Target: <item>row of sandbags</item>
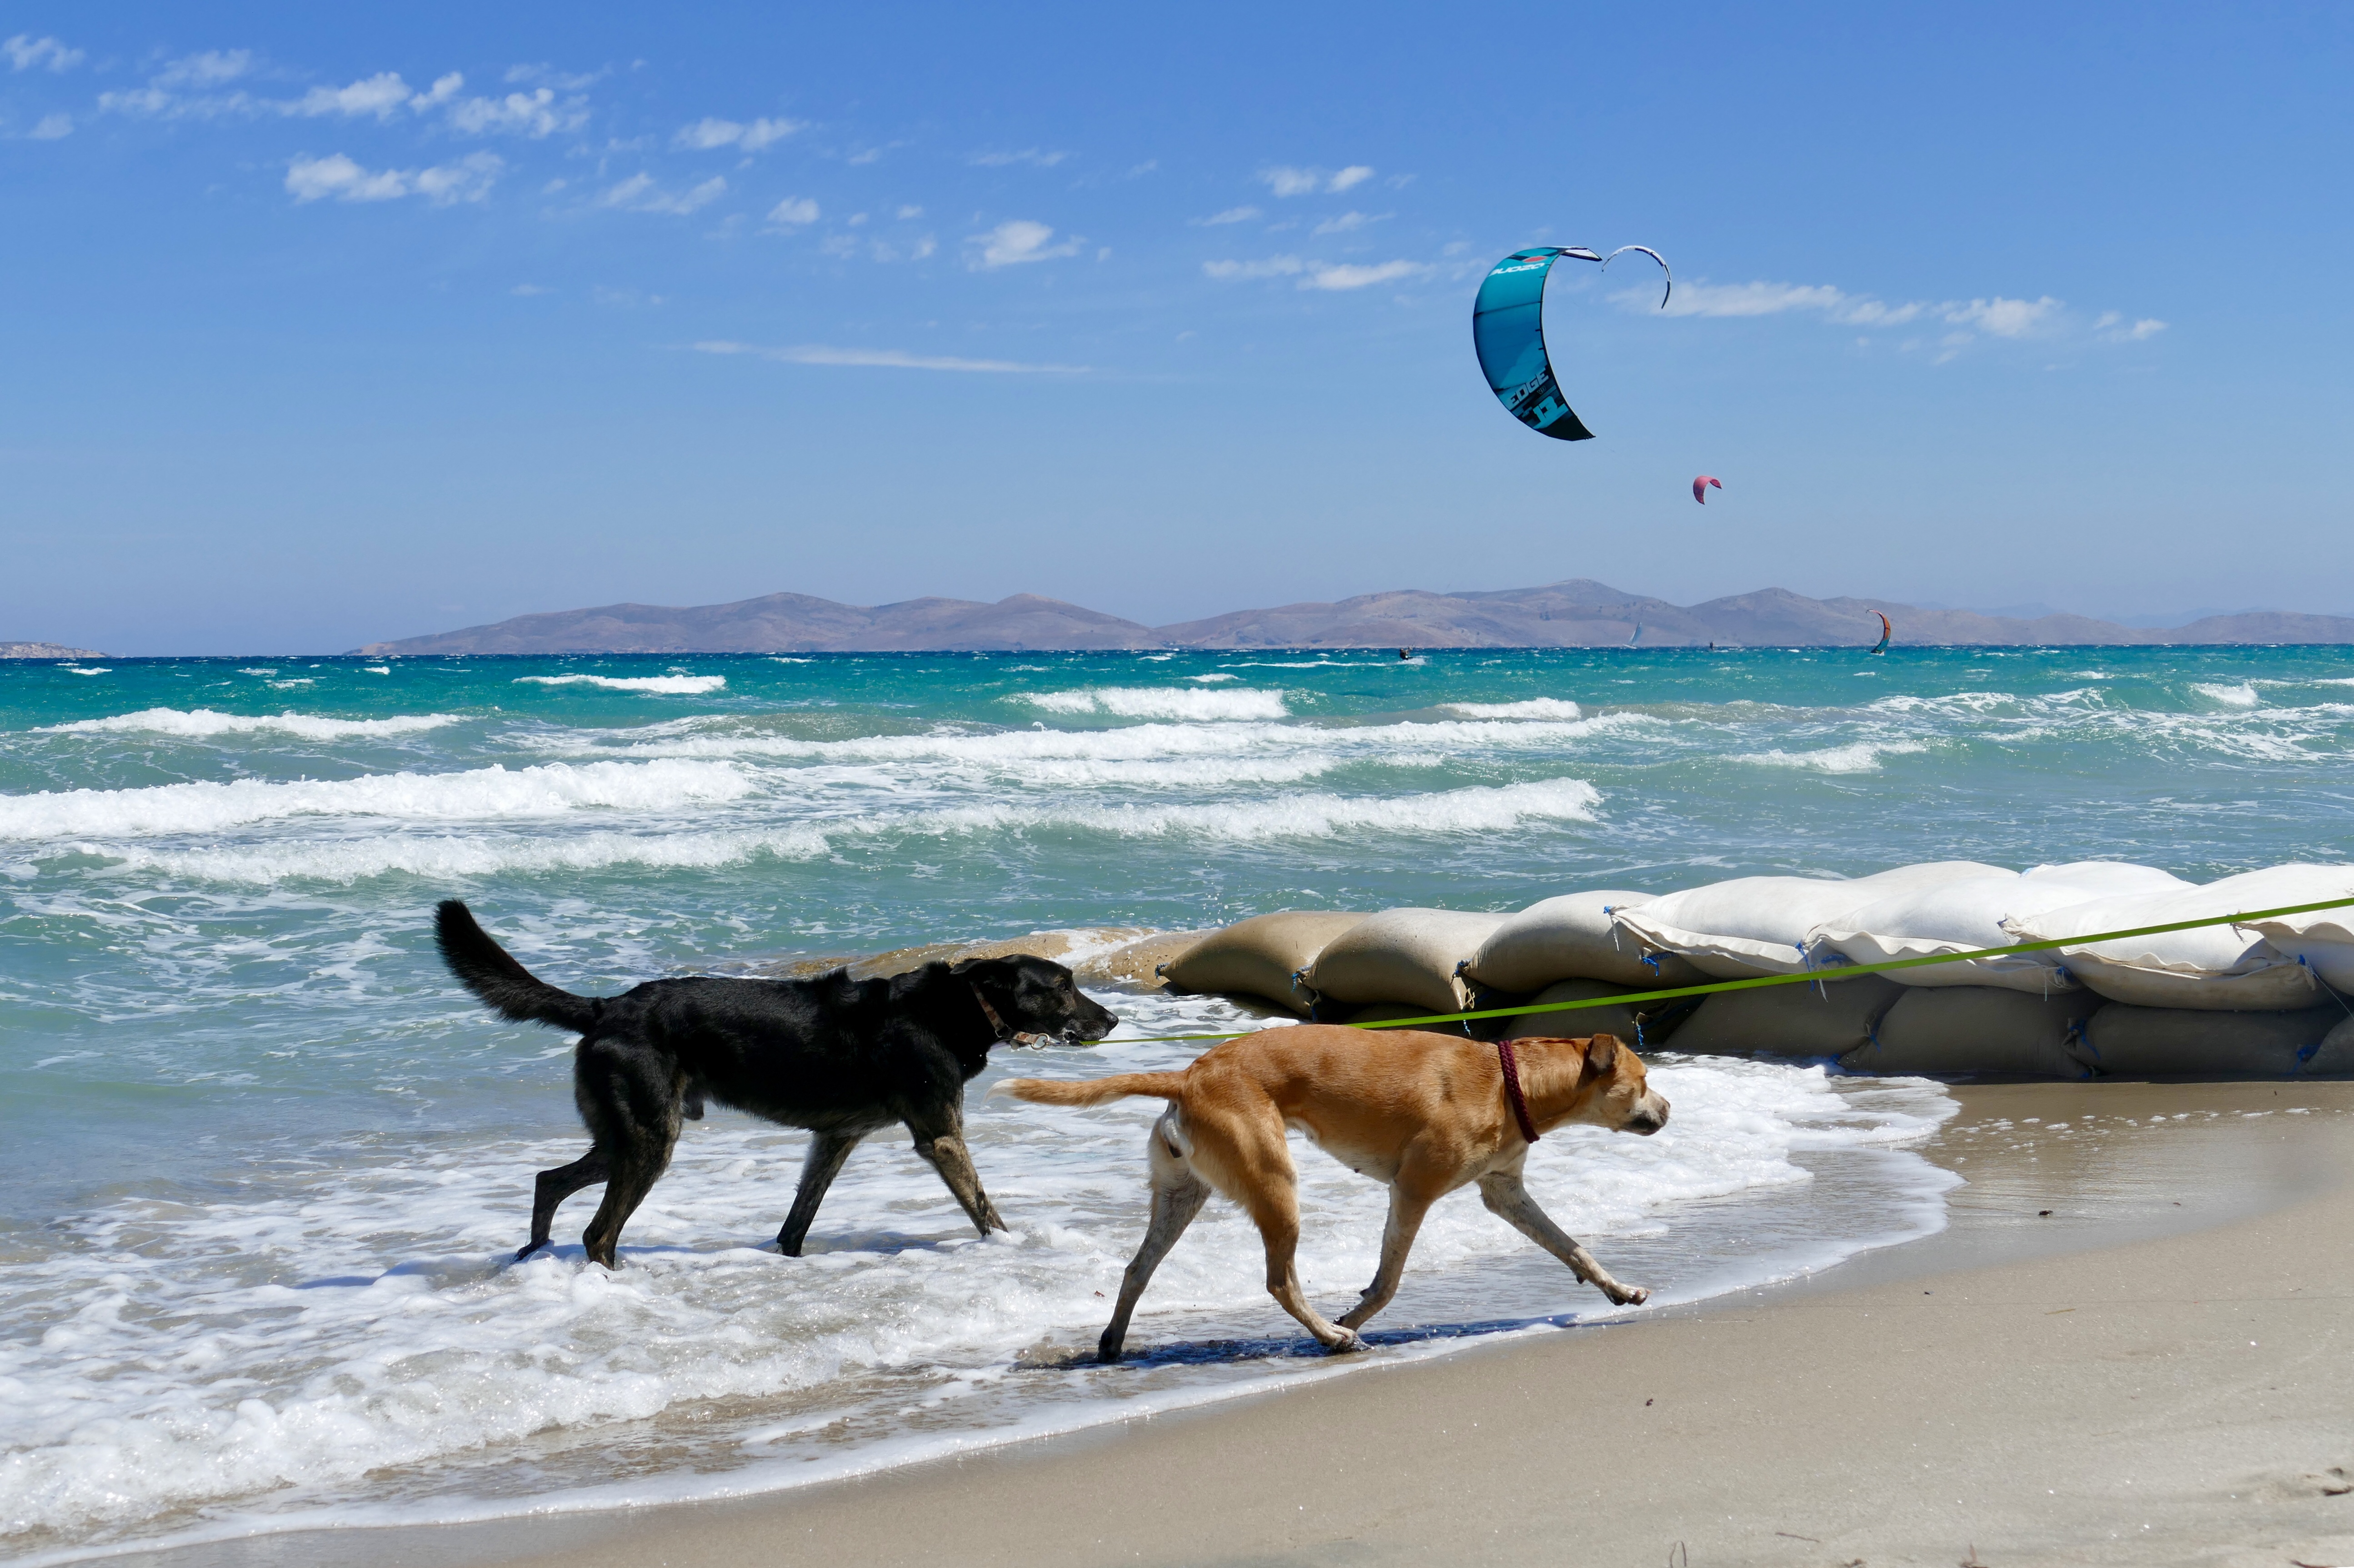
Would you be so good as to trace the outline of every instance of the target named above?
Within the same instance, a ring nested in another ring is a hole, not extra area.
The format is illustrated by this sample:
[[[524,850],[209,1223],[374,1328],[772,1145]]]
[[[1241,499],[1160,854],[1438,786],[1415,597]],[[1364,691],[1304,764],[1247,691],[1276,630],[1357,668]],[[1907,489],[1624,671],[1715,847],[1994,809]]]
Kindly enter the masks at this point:
[[[1747,877],[1659,896],[1608,890],[1563,895],[1511,916],[1406,908],[1373,915],[1297,911],[1257,917],[1214,933],[1162,969],[1179,989],[1246,994],[1316,1016],[1359,1022],[1702,984],[1711,980],[1807,973],[1819,982],[1723,993],[1700,1000],[1576,1010],[1540,1026],[1516,1020],[1516,1033],[1604,1031],[1681,1050],[1830,1057],[1863,1071],[2020,1073],[2056,1075],[2228,1071],[2262,1075],[2354,1071],[2354,1030],[2331,1044],[2331,1027],[2352,1015],[2336,992],[2354,992],[2354,911],[2338,910],[2075,947],[2073,937],[2354,895],[2354,866],[2290,865],[2196,885],[2153,868],[2091,862],[2015,872],[1977,863],[1944,861],[1853,879]],[[2057,939],[2059,949],[1933,965],[1883,976],[1843,973],[1851,965]]]

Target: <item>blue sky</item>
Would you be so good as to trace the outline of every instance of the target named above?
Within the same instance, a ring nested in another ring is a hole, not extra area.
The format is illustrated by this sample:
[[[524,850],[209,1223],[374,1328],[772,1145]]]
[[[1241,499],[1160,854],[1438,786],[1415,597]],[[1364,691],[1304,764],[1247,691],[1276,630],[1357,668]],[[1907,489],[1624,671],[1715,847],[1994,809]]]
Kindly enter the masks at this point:
[[[1150,621],[1390,588],[1501,588],[1583,575],[1683,602],[1760,587],[2122,614],[2257,606],[2354,612],[2339,454],[2349,450],[2349,17],[2342,6],[1027,7],[70,5],[27,3],[1,13],[0,631],[128,652],[320,651],[544,609],[622,600],[698,604],[785,589],[856,601],[1039,591]],[[1547,319],[1569,398],[1599,439],[1572,446],[1523,431],[1488,396],[1469,350],[1469,302],[1488,264],[1532,242],[1653,245],[1677,268],[1674,308],[1628,262],[1556,281]],[[1698,471],[1724,481],[1703,512],[1689,497]]]

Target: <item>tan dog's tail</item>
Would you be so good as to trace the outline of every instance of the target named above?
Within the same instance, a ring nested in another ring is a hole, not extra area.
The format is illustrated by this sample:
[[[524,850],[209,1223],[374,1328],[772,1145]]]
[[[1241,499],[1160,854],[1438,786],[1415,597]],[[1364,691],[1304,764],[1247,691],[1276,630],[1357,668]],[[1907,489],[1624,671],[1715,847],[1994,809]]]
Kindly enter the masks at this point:
[[[1185,1076],[1181,1071],[1119,1075],[1093,1080],[1008,1079],[992,1086],[985,1097],[1012,1097],[1034,1103],[1075,1107],[1094,1107],[1129,1097],[1151,1097],[1173,1100],[1181,1096]]]

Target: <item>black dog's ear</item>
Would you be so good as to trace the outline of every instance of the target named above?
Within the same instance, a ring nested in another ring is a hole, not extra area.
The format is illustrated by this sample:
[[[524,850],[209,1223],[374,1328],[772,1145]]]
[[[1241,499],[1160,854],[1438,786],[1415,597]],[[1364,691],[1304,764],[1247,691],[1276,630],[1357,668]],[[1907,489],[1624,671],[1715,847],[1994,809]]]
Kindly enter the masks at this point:
[[[1615,1035],[1605,1033],[1593,1036],[1588,1042],[1585,1058],[1585,1066],[1588,1071],[1597,1074],[1609,1073],[1617,1065],[1617,1056],[1620,1044]]]

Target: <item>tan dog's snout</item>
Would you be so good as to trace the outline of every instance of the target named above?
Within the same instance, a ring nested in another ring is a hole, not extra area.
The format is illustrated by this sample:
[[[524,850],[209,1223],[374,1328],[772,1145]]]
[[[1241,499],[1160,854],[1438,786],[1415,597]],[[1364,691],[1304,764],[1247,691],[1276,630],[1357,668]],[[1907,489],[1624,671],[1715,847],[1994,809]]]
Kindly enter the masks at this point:
[[[1648,1136],[1660,1130],[1669,1119],[1670,1103],[1664,1097],[1647,1089],[1637,1104],[1633,1113],[1622,1126],[1622,1129]]]

